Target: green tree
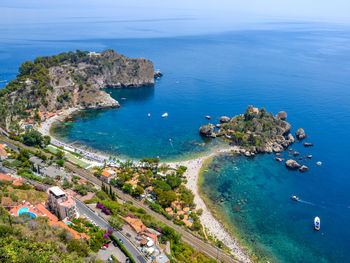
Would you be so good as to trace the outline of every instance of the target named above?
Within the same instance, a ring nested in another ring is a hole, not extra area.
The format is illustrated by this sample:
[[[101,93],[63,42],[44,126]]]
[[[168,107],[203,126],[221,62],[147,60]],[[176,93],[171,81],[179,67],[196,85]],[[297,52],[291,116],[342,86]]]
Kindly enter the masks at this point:
[[[122,230],[122,229],[124,225],[124,221],[120,216],[116,215],[115,215],[111,217],[110,216],[109,221],[110,225],[117,230]]]
[[[133,192],[133,186],[131,184],[127,183],[125,184],[124,184],[123,188],[122,186],[123,191],[129,194],[132,194]]]
[[[29,130],[31,131],[27,131],[23,136],[23,143],[26,145],[31,146],[35,146],[42,147],[43,143],[43,139],[44,140],[40,132],[39,132],[35,130]]]
[[[133,196],[139,197],[144,193],[144,189],[140,186],[139,185],[137,186],[136,187],[133,194],[135,195]]]
[[[166,181],[167,184],[171,186],[172,190],[173,189],[181,185],[182,181],[181,178],[174,176],[168,175]]]
[[[177,197],[174,191],[170,190],[168,191],[163,191],[159,194],[158,198],[158,202],[163,206],[168,206],[174,201],[178,198]]]
[[[80,257],[87,257],[89,254],[89,248],[85,241],[82,241],[74,239],[74,240],[69,241],[67,245],[67,249],[69,252],[73,252],[73,251],[77,253]]]

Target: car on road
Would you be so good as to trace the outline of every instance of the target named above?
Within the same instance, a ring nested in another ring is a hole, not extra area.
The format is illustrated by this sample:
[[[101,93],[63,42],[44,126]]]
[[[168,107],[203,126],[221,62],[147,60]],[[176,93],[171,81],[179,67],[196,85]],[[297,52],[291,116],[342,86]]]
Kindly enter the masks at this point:
[[[124,242],[120,237],[119,241],[123,244],[124,244]]]
[[[107,248],[109,247],[109,244],[105,243],[103,246]]]
[[[127,257],[125,263],[130,263],[131,262],[130,258]]]

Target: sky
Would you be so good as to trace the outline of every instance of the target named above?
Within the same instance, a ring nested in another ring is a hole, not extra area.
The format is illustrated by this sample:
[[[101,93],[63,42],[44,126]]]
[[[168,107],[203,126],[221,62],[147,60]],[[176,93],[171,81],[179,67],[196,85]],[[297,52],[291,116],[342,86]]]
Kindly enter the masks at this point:
[[[186,14],[211,13],[215,16],[216,15],[230,14],[239,16],[243,14],[253,17],[264,17],[292,19],[315,20],[333,22],[350,22],[350,0],[178,0],[174,1],[164,0],[102,0],[97,1],[93,0],[21,0],[0,0],[0,8],[9,12],[3,12],[0,19],[1,23],[9,22],[14,24],[16,18],[22,21],[24,17],[16,16],[10,10],[14,8],[26,10],[31,9],[38,10],[45,10],[45,14],[41,13],[45,18],[48,14],[53,18],[57,18],[75,13],[80,16],[105,16],[114,17],[119,16],[123,17],[125,14],[117,12],[119,10],[124,11],[125,9],[134,8],[134,15],[128,11],[129,16],[151,15],[154,16],[161,16],[160,11],[168,14]],[[40,16],[35,19],[41,20]]]
[[[80,38],[117,36],[122,38],[131,36],[136,37],[172,36],[177,34],[186,35],[219,32],[245,28],[268,22],[317,22],[339,24],[350,24],[350,0],[204,0],[179,0],[173,1],[163,0],[51,0],[0,0],[0,38],[10,38],[19,35],[25,39],[39,39],[43,38],[39,31],[48,33],[46,38],[52,39],[59,34],[66,34],[67,38],[74,39],[75,35],[69,35],[69,26],[74,31],[85,28],[81,33]]]

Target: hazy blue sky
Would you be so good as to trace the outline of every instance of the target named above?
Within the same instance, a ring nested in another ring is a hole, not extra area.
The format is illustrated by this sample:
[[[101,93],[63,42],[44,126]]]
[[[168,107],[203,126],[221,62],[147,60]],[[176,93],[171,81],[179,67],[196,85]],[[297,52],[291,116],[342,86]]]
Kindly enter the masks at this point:
[[[178,0],[172,1],[162,0],[57,0],[0,0],[0,37],[6,38],[20,34],[24,38],[33,38],[38,39],[43,38],[42,32],[47,31],[47,38],[53,38],[58,34],[66,34],[67,38],[74,39],[75,35],[70,35],[68,28],[82,28],[80,38],[97,37],[102,37],[114,35],[118,37],[138,37],[198,34],[232,30],[263,25],[266,22],[318,22],[350,24],[350,0],[218,0]]]
[[[174,1],[162,0],[84,0],[49,0],[0,0],[0,7],[21,8],[28,9],[45,9],[52,14],[58,14],[64,10],[69,14],[71,10],[81,15],[92,15],[91,12],[95,11],[97,15],[105,14],[109,16],[116,15],[117,10],[123,10],[127,7],[135,8],[135,15],[145,12],[155,15],[160,11],[172,14],[184,14],[200,12],[210,12],[217,14],[231,13],[233,15],[239,15],[243,13],[252,16],[257,16],[287,18],[293,18],[328,21],[350,21],[350,0],[178,0]],[[6,18],[12,20],[10,16],[14,14],[10,12],[6,12],[2,9],[1,15],[3,23]]]

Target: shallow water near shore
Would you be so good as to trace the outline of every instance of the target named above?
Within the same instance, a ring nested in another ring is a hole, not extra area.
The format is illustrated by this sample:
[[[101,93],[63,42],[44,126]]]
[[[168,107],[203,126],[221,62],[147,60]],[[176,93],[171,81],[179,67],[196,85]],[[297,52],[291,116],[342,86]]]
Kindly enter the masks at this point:
[[[350,240],[349,230],[345,228],[350,216],[349,199],[340,200],[339,193],[346,193],[347,186],[337,186],[337,191],[332,190],[332,180],[327,180],[328,174],[328,168],[314,166],[312,161],[304,161],[314,172],[307,174],[287,170],[283,165],[277,165],[270,155],[262,155],[248,159],[242,156],[234,157],[226,155],[216,156],[205,168],[209,171],[202,174],[200,189],[206,199],[215,204],[215,209],[224,219],[224,223],[233,226],[234,231],[240,236],[249,247],[254,247],[256,253],[261,257],[271,258],[273,262],[346,262],[349,255],[347,251]],[[313,219],[315,215],[321,217],[321,228],[320,232],[313,230]],[[289,196],[294,194],[301,198],[299,202],[291,200]]]
[[[186,159],[205,153],[218,141],[212,141],[203,146],[204,141],[198,134],[198,127],[209,122],[205,118],[206,114],[212,116],[211,123],[217,123],[222,115],[232,116],[242,113],[249,104],[266,108],[268,112],[287,111],[293,134],[298,127],[303,127],[309,137],[306,141],[314,143],[315,147],[305,148],[300,144],[293,145],[302,155],[313,154],[313,159],[301,161],[310,167],[310,171],[304,174],[286,170],[283,163],[277,163],[270,154],[248,159],[239,156],[234,164],[230,158],[219,157],[217,167],[210,168],[203,181],[203,193],[215,203],[219,197],[226,201],[218,207],[246,242],[255,246],[264,254],[273,254],[282,262],[346,262],[350,255],[348,248],[350,231],[346,226],[350,219],[350,184],[348,163],[350,151],[348,136],[350,128],[350,32],[348,28],[322,26],[310,24],[298,24],[297,28],[290,24],[275,28],[260,30],[246,30],[202,36],[137,39],[104,39],[72,40],[63,38],[59,40],[25,41],[14,39],[0,43],[0,80],[14,80],[20,62],[40,56],[50,55],[74,49],[101,51],[110,47],[129,57],[147,57],[165,74],[153,87],[145,87],[138,89],[106,90],[121,103],[121,109],[88,111],[74,115],[72,121],[54,129],[54,135],[67,142],[90,147],[105,153],[132,159],[160,156],[163,161]],[[315,216],[321,217],[321,232],[314,232],[312,224]],[[293,194],[314,205],[290,201],[289,196]],[[243,205],[235,208],[237,199],[248,199]],[[160,118],[164,112],[170,113],[168,118]],[[315,161],[323,161],[323,166],[316,166]],[[0,82],[1,88],[6,82]],[[151,112],[151,118],[146,117]]]

